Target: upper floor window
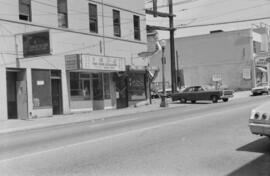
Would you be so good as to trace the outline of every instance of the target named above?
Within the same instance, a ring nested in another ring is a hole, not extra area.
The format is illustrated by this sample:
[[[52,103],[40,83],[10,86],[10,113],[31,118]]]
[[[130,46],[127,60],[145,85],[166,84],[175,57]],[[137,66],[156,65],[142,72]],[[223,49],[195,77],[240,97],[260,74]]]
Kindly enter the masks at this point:
[[[113,10],[113,22],[114,32],[114,36],[121,37],[121,33],[120,18],[120,12],[117,10]]]
[[[89,18],[90,32],[98,33],[98,20],[97,9],[97,5],[93,4],[90,3],[89,6]]]
[[[19,0],[19,19],[21,20],[30,21],[32,20],[31,15],[31,0]]]
[[[57,4],[58,16],[58,26],[60,27],[67,28],[68,26],[68,22],[67,7],[67,0],[57,0]]]
[[[140,30],[140,17],[136,15],[133,16],[134,30],[134,39],[136,40],[140,40],[141,39]]]

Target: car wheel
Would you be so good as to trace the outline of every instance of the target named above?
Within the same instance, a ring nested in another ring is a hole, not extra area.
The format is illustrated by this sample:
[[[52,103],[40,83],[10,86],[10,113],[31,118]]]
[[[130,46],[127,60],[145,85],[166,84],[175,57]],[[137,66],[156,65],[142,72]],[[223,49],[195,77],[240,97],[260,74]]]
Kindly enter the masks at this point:
[[[212,96],[211,100],[212,100],[213,103],[217,103],[218,101],[218,97],[216,96]]]
[[[186,99],[183,98],[181,99],[180,100],[181,103],[186,103]]]
[[[191,100],[191,103],[194,103],[192,104],[196,103],[196,100]]]
[[[222,99],[224,102],[228,102],[228,98],[224,98]]]

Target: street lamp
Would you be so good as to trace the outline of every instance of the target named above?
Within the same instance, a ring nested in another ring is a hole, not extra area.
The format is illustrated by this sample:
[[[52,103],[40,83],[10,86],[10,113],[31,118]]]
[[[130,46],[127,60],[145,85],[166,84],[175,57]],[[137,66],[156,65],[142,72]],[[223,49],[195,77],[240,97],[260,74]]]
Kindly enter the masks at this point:
[[[162,55],[161,59],[162,65],[162,84],[163,92],[161,96],[161,102],[160,107],[167,107],[168,105],[166,101],[166,97],[165,82],[165,69],[166,59],[164,55],[164,53],[166,45],[166,40],[161,40],[160,43],[162,50]]]

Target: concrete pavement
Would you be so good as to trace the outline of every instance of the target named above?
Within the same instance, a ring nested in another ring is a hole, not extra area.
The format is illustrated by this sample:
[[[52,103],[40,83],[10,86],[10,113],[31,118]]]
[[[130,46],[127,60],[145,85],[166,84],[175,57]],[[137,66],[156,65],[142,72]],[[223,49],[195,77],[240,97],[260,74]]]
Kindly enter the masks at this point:
[[[103,120],[107,118],[126,115],[129,114],[141,113],[146,112],[163,110],[164,108],[159,107],[160,99],[154,99],[152,104],[147,105],[141,104],[135,107],[129,107],[124,109],[110,110],[106,110],[96,111],[85,113],[80,113],[64,115],[55,116],[51,117],[41,118],[25,120],[12,120],[4,121],[0,122],[0,134],[3,134],[13,132],[43,128],[62,125],[68,124],[77,123],[88,121]],[[236,92],[232,100],[236,99],[243,98],[250,96],[250,91],[243,91],[241,92]],[[173,108],[189,106],[189,104],[184,104],[169,102],[169,106],[166,108]]]

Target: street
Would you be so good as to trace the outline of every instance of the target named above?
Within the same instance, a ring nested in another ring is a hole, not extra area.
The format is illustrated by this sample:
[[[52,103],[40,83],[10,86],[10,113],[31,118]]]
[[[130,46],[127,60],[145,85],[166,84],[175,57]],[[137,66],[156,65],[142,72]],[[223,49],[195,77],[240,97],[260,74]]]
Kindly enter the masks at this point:
[[[270,142],[267,138],[256,136],[251,134],[248,127],[248,120],[251,109],[262,103],[270,100],[268,96],[256,96],[232,100],[226,103],[222,102],[215,104],[208,102],[200,102],[181,107],[121,116],[103,120],[72,124],[0,135],[0,176],[29,176],[33,175],[44,176],[72,175],[103,176],[188,176],[216,176],[220,175],[237,176],[270,176]]]

